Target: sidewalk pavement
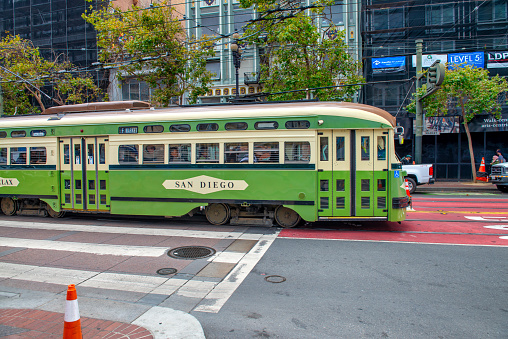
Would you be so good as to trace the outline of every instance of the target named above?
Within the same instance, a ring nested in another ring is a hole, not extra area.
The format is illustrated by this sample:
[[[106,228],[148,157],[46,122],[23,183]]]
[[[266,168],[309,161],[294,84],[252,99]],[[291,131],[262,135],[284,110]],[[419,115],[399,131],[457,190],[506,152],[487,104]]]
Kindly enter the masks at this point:
[[[476,183],[472,181],[448,181],[436,180],[435,184],[428,184],[417,186],[415,194],[422,193],[450,192],[460,192],[479,193],[483,193],[504,194],[497,190],[497,186],[489,182],[482,182],[480,181]]]
[[[84,317],[80,317],[82,334],[84,339],[173,339],[205,339],[203,330],[197,319],[185,312],[159,307],[153,307],[131,323]],[[37,338],[52,339],[62,338],[64,323],[64,314],[40,309],[0,309],[0,338],[5,339]]]

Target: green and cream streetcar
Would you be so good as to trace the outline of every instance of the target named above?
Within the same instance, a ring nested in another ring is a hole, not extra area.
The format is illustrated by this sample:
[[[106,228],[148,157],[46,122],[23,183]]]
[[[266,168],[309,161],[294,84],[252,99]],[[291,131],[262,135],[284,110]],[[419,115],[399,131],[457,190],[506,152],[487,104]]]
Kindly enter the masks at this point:
[[[310,222],[321,220],[373,220],[400,221],[405,218],[408,201],[404,188],[401,166],[395,155],[393,143],[395,120],[387,111],[361,104],[328,102],[311,102],[210,106],[154,109],[142,102],[109,102],[49,108],[44,115],[1,117],[0,122],[0,185],[1,209],[7,216],[19,213],[46,214],[57,217],[68,211],[137,215],[178,216],[203,211],[211,224],[252,224],[271,225],[275,222],[282,227],[294,227],[302,220]]]

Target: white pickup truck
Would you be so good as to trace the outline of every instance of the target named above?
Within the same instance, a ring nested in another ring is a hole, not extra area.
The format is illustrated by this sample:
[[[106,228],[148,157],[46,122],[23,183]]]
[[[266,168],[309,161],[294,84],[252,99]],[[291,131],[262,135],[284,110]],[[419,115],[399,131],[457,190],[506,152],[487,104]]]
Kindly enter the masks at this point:
[[[410,193],[413,194],[416,190],[417,185],[429,184],[434,184],[435,180],[433,176],[433,164],[418,164],[416,165],[402,165],[402,170],[406,171],[405,179],[407,179]]]
[[[497,164],[492,166],[491,168],[490,181],[494,184],[496,184],[498,190],[502,192],[508,193],[508,162],[504,162],[504,163]]]

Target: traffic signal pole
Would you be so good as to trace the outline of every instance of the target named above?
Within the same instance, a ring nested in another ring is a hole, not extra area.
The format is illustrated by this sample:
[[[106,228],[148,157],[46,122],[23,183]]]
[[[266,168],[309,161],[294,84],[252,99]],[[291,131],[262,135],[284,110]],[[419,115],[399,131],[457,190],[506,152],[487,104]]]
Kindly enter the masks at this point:
[[[415,164],[422,164],[422,145],[423,125],[424,119],[423,110],[423,106],[420,98],[418,94],[419,89],[422,87],[422,51],[423,39],[418,39],[414,42],[416,42],[416,101],[416,109],[415,132]]]

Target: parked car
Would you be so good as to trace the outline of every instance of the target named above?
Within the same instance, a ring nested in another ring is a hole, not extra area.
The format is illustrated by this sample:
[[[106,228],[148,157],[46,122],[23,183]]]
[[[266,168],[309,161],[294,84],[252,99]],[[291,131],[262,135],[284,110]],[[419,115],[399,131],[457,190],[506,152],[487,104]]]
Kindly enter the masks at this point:
[[[505,163],[501,163],[493,165],[492,164],[490,176],[489,178],[492,183],[496,185],[498,190],[502,192],[508,193],[508,162],[503,162]]]

